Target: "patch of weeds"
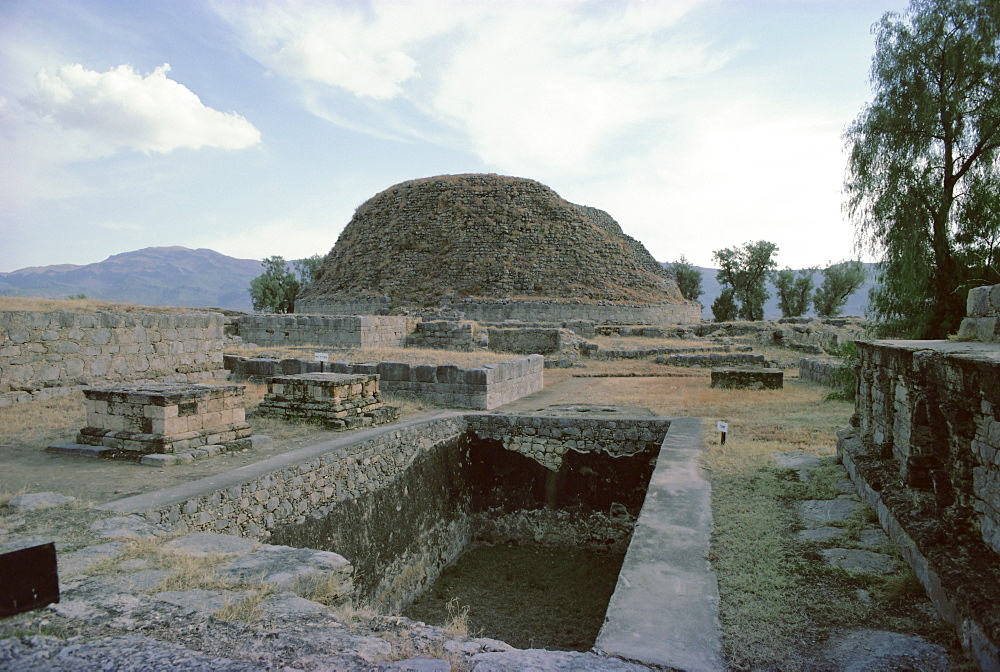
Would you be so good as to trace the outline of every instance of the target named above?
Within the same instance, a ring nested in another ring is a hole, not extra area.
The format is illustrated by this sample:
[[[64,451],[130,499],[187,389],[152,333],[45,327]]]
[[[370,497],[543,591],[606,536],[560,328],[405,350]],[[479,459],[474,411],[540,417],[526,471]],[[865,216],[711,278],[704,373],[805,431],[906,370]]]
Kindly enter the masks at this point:
[[[855,401],[858,381],[856,368],[858,364],[855,343],[851,341],[844,344],[831,353],[843,358],[842,366],[836,370],[833,377],[834,381],[833,390],[826,396],[826,400],[839,400],[851,402]]]
[[[454,597],[447,603],[446,608],[449,620],[444,629],[445,634],[452,638],[469,636],[469,606],[461,606],[457,597]]]
[[[344,586],[338,574],[328,571],[325,575],[298,579],[292,591],[303,598],[329,606],[337,606],[350,599],[350,593],[344,595],[342,591]]]
[[[362,630],[371,629],[371,624],[381,618],[379,612],[375,609],[366,605],[356,605],[349,602],[338,606],[333,609],[333,616],[336,621],[347,627],[352,633],[356,633]]]
[[[846,478],[840,465],[831,461],[825,461],[822,465],[809,469],[809,477],[802,485],[802,500],[836,499],[841,493],[836,486],[838,482]]]
[[[215,618],[229,622],[241,622],[251,624],[257,623],[262,619],[263,613],[260,606],[264,599],[276,592],[276,588],[271,584],[259,584],[252,587],[255,591],[253,594],[234,602],[227,602],[224,607],[213,614]]]

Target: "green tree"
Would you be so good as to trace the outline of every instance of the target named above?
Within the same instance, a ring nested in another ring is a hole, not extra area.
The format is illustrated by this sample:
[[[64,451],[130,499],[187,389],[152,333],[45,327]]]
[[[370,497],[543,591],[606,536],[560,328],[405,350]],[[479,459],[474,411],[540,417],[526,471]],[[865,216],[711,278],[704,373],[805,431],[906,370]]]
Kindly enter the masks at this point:
[[[725,322],[733,320],[738,316],[738,308],[734,299],[734,290],[730,287],[724,287],[719,295],[713,302],[711,308],[713,315],[713,319],[717,322]]]
[[[688,262],[682,254],[680,260],[671,264],[671,269],[675,279],[684,298],[690,301],[698,301],[698,298],[703,294],[702,281],[702,272]]]
[[[772,274],[772,280],[775,285],[779,301],[778,305],[783,317],[789,318],[802,316],[809,308],[812,299],[813,275],[815,269],[811,268],[797,271],[787,267]]]
[[[739,303],[738,315],[741,319],[755,321],[763,319],[763,306],[769,295],[765,283],[769,274],[777,265],[772,258],[778,247],[774,244],[767,241],[759,241],[755,243],[747,243],[742,247],[730,248],[714,251],[714,257],[721,267],[717,277],[720,282],[732,288],[734,297]]]
[[[293,261],[293,266],[299,277],[299,280],[303,288],[319,279],[323,273],[323,265],[326,258],[322,255],[316,254],[309,257]]]
[[[273,256],[263,259],[262,264],[265,268],[265,272],[251,280],[249,291],[255,311],[275,313],[289,313],[294,312],[295,298],[301,286],[300,282],[288,268],[282,256]]]
[[[831,265],[822,270],[824,278],[822,283],[813,296],[813,304],[818,315],[830,317],[839,315],[851,294],[857,291],[864,283],[866,274],[863,264],[859,261],[847,261]]]
[[[845,182],[846,210],[854,222],[858,244],[881,260],[870,304],[880,335],[938,339],[956,330],[963,315],[967,290],[975,285],[1000,283],[998,261],[1000,169],[997,162],[1000,136],[1000,4],[994,0],[913,0],[904,16],[888,12],[875,27],[876,49],[871,70],[874,98],[847,129],[845,139],[850,152]]]

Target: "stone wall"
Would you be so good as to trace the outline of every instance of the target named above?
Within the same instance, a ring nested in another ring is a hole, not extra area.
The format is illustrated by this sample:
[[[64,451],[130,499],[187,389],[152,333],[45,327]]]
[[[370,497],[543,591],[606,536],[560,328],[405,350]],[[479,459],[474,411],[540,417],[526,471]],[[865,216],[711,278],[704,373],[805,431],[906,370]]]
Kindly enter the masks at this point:
[[[928,493],[944,521],[951,526],[972,526],[995,551],[1000,552],[1000,348],[992,344],[943,341],[862,341],[857,343],[860,377],[857,404],[862,440],[881,456],[891,460],[901,480],[910,487]]]
[[[242,316],[236,319],[237,333],[243,342],[261,345],[312,345],[336,347],[359,347],[402,346],[410,327],[408,318],[400,316],[353,315],[294,315],[257,314]]]
[[[563,348],[561,328],[489,328],[487,332],[488,336],[488,347],[490,351],[522,354],[550,354],[560,352]]]
[[[582,336],[592,336],[585,324],[590,321],[599,324],[640,324],[663,325],[689,324],[701,322],[699,304],[689,302],[681,304],[664,303],[660,304],[620,303],[609,301],[589,303],[557,300],[486,299],[470,298],[447,303],[448,307],[466,319],[482,323],[514,320],[530,323],[566,324],[572,330],[571,322],[583,329]],[[312,297],[298,301],[297,308],[304,312],[334,315],[387,315],[395,308],[388,296],[383,300]]]
[[[837,386],[837,375],[845,366],[844,362],[837,360],[831,360],[808,358],[803,357],[798,360],[799,375],[800,379],[831,387]]]
[[[475,350],[479,344],[475,330],[475,324],[468,321],[435,320],[418,322],[414,326],[414,332],[406,337],[405,342],[406,347],[418,347],[468,352]]]
[[[504,448],[525,455],[552,471],[558,471],[567,452],[605,453],[613,457],[626,456],[657,448],[662,443],[671,421],[660,418],[617,418],[611,419],[537,416],[533,415],[491,415],[467,416],[468,428],[477,438],[501,441]]]
[[[87,385],[101,385],[143,381],[172,382],[201,382],[226,379],[227,374],[223,367],[223,340],[224,316],[216,313],[113,313],[101,311],[86,313],[63,311],[38,312],[30,311],[0,311],[0,405],[45,398]]]
[[[469,368],[464,368],[454,365],[415,365],[399,362],[352,364],[344,361],[325,363],[296,359],[281,360],[260,358],[250,359],[226,355],[225,366],[237,378],[265,379],[272,376],[320,372],[351,374],[379,374],[381,393],[413,397],[427,402],[451,407],[489,410],[541,390],[544,386],[544,359],[539,355],[520,357],[508,361]]]
[[[700,307],[695,303],[671,304],[635,304],[608,302],[585,303],[551,300],[538,300],[532,301],[497,299],[467,299],[451,303],[452,308],[464,314],[466,318],[481,322],[511,320],[550,322],[562,323],[577,320],[593,321],[598,324],[679,324],[696,323],[700,321]]]
[[[960,339],[971,340],[978,340],[987,342],[1000,340],[1000,285],[994,285],[975,288],[969,291],[967,299],[967,317],[963,319],[958,335]]]
[[[413,365],[396,362],[384,362],[377,364],[358,364],[334,363],[333,372],[354,373],[379,373],[382,392],[413,397],[433,403],[452,407],[491,410],[544,388],[544,359],[539,355],[530,355],[502,362],[464,369],[454,365]]]
[[[143,513],[150,522],[167,524],[175,530],[216,532],[335,551],[354,564],[354,603],[369,603],[390,611],[397,610],[435,579],[441,569],[456,558],[472,538],[474,520],[498,511],[493,496],[499,489],[508,508],[538,509],[560,495],[573,511],[581,505],[593,511],[638,515],[647,483],[670,421],[658,418],[595,418],[504,416],[446,413],[435,417],[366,430],[246,466],[225,474],[98,506],[119,513]]]

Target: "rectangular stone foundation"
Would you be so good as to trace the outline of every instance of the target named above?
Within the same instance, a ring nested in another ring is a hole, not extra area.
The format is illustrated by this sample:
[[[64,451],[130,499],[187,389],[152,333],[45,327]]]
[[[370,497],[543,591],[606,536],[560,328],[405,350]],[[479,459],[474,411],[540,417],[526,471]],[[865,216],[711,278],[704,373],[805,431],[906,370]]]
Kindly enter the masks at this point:
[[[256,412],[260,414],[292,420],[304,420],[317,423],[331,429],[346,429],[394,421],[398,414],[397,408],[383,405],[379,389],[379,375],[372,374],[307,373],[268,378],[268,392]]]
[[[77,437],[77,444],[102,447],[134,454],[172,454],[203,446],[221,444],[233,448],[248,447],[241,444],[252,432],[245,421],[244,390],[243,386],[175,383],[160,383],[85,390],[88,426],[82,429]]]
[[[749,389],[783,389],[783,372],[779,369],[774,368],[764,369],[734,368],[714,368],[711,374],[711,387],[716,388]]]

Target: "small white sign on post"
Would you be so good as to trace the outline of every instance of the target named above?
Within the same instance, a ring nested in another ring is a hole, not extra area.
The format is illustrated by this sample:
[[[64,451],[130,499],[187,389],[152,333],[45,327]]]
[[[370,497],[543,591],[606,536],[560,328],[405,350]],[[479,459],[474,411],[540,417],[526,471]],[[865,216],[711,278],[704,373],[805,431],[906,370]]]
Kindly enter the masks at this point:
[[[728,423],[723,421],[718,421],[717,424],[717,431],[722,432],[724,433],[728,431]]]
[[[320,353],[316,352],[318,353],[314,353],[315,361],[324,362],[329,362],[329,353]]]

